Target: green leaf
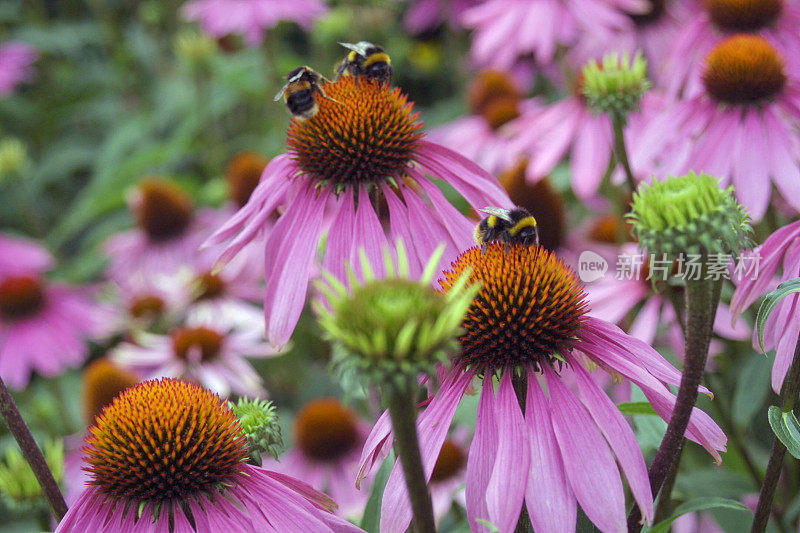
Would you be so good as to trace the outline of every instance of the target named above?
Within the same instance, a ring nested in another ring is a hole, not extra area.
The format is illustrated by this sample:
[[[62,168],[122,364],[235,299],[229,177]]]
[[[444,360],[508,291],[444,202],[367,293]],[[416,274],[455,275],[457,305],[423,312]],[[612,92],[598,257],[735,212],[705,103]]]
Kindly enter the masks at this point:
[[[395,462],[393,453],[391,453],[384,461],[377,473],[373,482],[371,492],[365,508],[360,527],[368,532],[378,532],[380,527],[380,518],[381,504],[384,490],[393,466]]]
[[[652,406],[649,402],[623,402],[616,405],[623,415],[639,415],[658,416]]]
[[[644,528],[642,532],[649,533],[668,533],[671,525],[676,519],[683,515],[688,513],[722,508],[750,512],[750,509],[745,506],[738,501],[730,499],[715,497],[707,497],[703,498],[698,498],[685,503],[676,508],[672,516],[656,524],[650,528]]]
[[[499,531],[498,527],[496,526],[492,523],[486,520],[482,519],[478,519],[475,521],[487,527],[489,531],[489,533],[498,533]]]
[[[745,428],[764,404],[771,391],[770,383],[771,369],[769,362],[759,357],[748,357],[737,373],[736,386],[733,397],[731,412],[734,422],[737,426]]]
[[[800,292],[800,278],[795,278],[781,283],[775,290],[767,294],[760,306],[757,313],[756,322],[759,344],[762,351],[764,351],[763,336],[766,322],[772,312],[779,302],[785,297],[791,294]]]
[[[777,406],[771,406],[768,411],[768,419],[771,427],[776,436],[786,448],[789,453],[796,458],[800,459],[800,424],[792,411],[784,412]]]

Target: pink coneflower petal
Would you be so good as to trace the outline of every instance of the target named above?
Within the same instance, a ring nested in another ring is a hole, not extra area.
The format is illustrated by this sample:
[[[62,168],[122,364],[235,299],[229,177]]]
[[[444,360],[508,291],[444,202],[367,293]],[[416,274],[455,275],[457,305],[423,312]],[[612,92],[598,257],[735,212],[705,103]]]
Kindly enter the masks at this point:
[[[496,413],[500,414],[497,421],[497,448],[492,473],[486,489],[486,498],[490,521],[497,526],[501,533],[514,531],[521,511],[525,494],[530,460],[529,447],[524,420],[509,372],[505,372],[502,377],[499,385],[495,402]]]
[[[388,449],[392,446],[393,440],[391,420],[387,409],[379,418],[373,427],[365,442],[359,462],[360,466],[356,480],[356,486],[359,487],[362,480],[368,474],[372,467],[379,458],[388,454]]]
[[[386,199],[389,212],[389,219],[390,233],[394,242],[401,238],[407,248],[409,265],[409,273],[412,278],[419,276],[423,270],[423,265],[419,257],[430,257],[439,242],[431,235],[431,231],[428,225],[424,225],[416,232],[411,231],[408,208],[397,196],[389,186],[381,186],[382,191]]]
[[[435,211],[439,216],[440,220],[450,222],[444,222],[444,227],[448,232],[451,240],[455,248],[462,249],[471,245],[473,241],[474,223],[471,221],[459,215],[459,211],[448,202],[442,192],[436,185],[429,181],[418,177],[417,181],[423,190],[431,200]],[[412,229],[417,227],[413,224]]]
[[[655,338],[661,318],[661,308],[664,301],[659,297],[654,297],[647,300],[637,314],[635,319],[629,330],[630,335],[641,340],[650,345]]]
[[[383,277],[384,271],[383,251],[388,249],[388,242],[382,226],[372,205],[367,188],[363,187],[359,190],[358,203],[354,223],[354,229],[358,228],[351,237],[351,247],[350,262],[360,255],[362,248],[377,277]]]
[[[527,375],[528,385],[526,401],[526,422],[530,432],[530,448],[532,468],[530,470],[525,498],[528,512],[535,531],[543,533],[574,533],[577,519],[577,502],[567,479],[562,458],[555,437],[548,402],[539,384],[537,374],[530,368]]]
[[[796,162],[800,161],[800,153],[797,148],[792,149],[792,139],[784,134],[785,128],[774,112],[770,109],[764,109],[763,114],[763,122],[764,139],[761,144],[767,155],[766,160],[769,164],[770,172],[780,193],[785,200],[796,209],[800,211],[800,165]],[[795,112],[800,118],[800,109]],[[764,158],[761,158],[761,164],[765,163]]]
[[[601,389],[580,364],[574,364],[573,367],[580,396],[583,404],[587,409],[607,440],[624,473],[634,497],[639,505],[646,520],[651,520],[653,516],[653,499],[648,476],[648,471],[635,436],[629,424],[605,392]]]
[[[491,380],[484,380],[482,393],[479,400],[475,432],[468,454],[466,478],[466,498],[468,519],[472,530],[479,530],[478,519],[489,520],[488,504],[486,499],[488,486],[491,478],[498,446],[497,427],[494,406],[494,388]]]
[[[573,188],[578,198],[589,198],[598,190],[611,156],[611,125],[606,116],[592,117],[577,133],[573,144],[572,153],[571,168],[573,175]]]
[[[339,200],[338,205],[333,208],[332,216],[336,218],[336,223],[331,226],[326,242],[326,251],[322,267],[340,279],[345,279],[345,263],[356,264],[354,257],[350,256],[354,232],[355,212],[354,195],[348,191]]]
[[[554,432],[561,454],[564,459],[565,470],[577,500],[586,514],[602,531],[624,531],[626,524],[624,493],[621,479],[613,456],[600,432],[586,409],[566,387],[552,369],[544,365],[544,373],[550,395],[550,403]]]
[[[0,233],[0,276],[28,273],[33,272],[40,273],[52,268],[54,261],[52,255],[44,248],[31,241],[15,238]]]
[[[732,182],[735,187],[740,200],[748,209],[750,216],[757,220],[762,219],[768,207],[771,191],[771,183],[769,177],[769,166],[764,164],[762,153],[767,153],[768,148],[765,144],[765,137],[764,122],[757,117],[757,112],[750,110],[745,115],[743,121],[739,126],[737,147],[734,151],[735,162],[732,168]]]
[[[773,390],[778,391],[782,389],[784,379],[794,358],[798,336],[800,335],[800,320],[796,319],[800,311],[800,297],[795,295],[784,305],[791,319],[786,321],[786,326],[779,331],[780,338],[775,349],[775,360],[772,367],[771,380]]]
[[[321,231],[323,212],[327,199],[325,195],[318,195],[313,186],[307,186],[294,200],[293,209],[288,211],[276,224],[272,236],[266,245],[268,250],[273,246],[278,249],[277,257],[287,258],[284,263],[267,270],[270,274],[268,279],[264,305],[266,321],[268,325],[267,336],[270,342],[277,346],[283,346],[288,340],[301,313],[305,303],[311,266]],[[283,239],[284,235],[291,235],[292,239]],[[276,247],[273,241],[281,243]]]

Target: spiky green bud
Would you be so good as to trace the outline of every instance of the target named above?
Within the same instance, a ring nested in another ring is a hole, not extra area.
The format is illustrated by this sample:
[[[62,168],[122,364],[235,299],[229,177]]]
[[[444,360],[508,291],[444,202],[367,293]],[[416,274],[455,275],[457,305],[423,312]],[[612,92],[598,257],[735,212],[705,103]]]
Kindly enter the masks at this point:
[[[466,275],[457,288],[444,295],[430,287],[444,247],[437,249],[419,280],[409,279],[407,257],[401,241],[397,244],[397,272],[388,251],[384,254],[386,279],[376,280],[371,266],[362,252],[361,263],[365,281],[360,283],[350,271],[350,289],[331,275],[326,275],[327,285],[320,284],[319,288],[327,298],[327,305],[319,301],[314,304],[327,338],[335,343],[336,362],[344,371],[352,369],[369,384],[377,385],[393,382],[401,386],[422,373],[432,372],[437,362],[443,362],[458,349],[457,339],[463,317],[478,289],[474,287],[466,288]]]
[[[704,173],[697,175],[693,172],[684,176],[668,178],[662,181],[655,181],[650,185],[642,184],[633,196],[632,210],[628,217],[632,222],[633,231],[641,246],[654,254],[663,254],[674,259],[681,255],[736,254],[750,245],[752,230],[747,213],[735,198],[732,186],[722,190],[717,179]]]
[[[651,85],[647,77],[647,62],[643,57],[641,52],[637,52],[631,62],[629,53],[622,54],[621,59],[618,53],[605,54],[600,65],[593,59],[584,67],[582,73],[583,81],[581,90],[589,106],[598,113],[605,113],[625,120],[629,112],[637,110],[642,97]]]
[[[28,512],[38,506],[46,507],[46,502],[41,488],[32,469],[17,447],[13,446],[7,449],[4,457],[0,462],[0,493],[9,507],[20,512]],[[63,480],[64,460],[64,449],[62,440],[50,440],[45,443],[43,451],[46,462],[58,484]]]
[[[281,432],[278,422],[278,417],[272,402],[256,399],[240,398],[236,404],[230,403],[231,408],[238,419],[249,442],[251,461],[257,465],[261,466],[261,455],[265,453],[277,459],[283,448],[283,444]]]

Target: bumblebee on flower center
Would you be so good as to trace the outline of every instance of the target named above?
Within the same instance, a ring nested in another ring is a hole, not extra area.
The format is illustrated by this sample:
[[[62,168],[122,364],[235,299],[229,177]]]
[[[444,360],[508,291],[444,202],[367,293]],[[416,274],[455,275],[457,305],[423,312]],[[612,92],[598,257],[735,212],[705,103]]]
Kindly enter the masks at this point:
[[[421,129],[423,124],[400,89],[359,78],[343,77],[335,82],[323,85],[326,97],[317,99],[319,111],[309,120],[293,120],[289,128],[287,144],[291,155],[301,170],[322,184],[333,184],[338,192],[348,186],[368,184],[401,177],[422,137]]]

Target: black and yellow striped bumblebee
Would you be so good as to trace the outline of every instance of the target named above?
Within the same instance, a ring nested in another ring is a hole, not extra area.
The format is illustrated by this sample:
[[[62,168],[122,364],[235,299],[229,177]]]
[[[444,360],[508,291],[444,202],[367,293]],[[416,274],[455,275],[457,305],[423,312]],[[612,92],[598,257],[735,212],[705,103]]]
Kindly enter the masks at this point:
[[[477,224],[474,234],[474,239],[477,244],[482,246],[484,252],[490,242],[518,243],[526,246],[539,245],[537,221],[526,209],[518,206],[510,210],[496,207],[488,207],[478,210],[489,215]]]
[[[307,66],[300,66],[290,71],[286,77],[287,82],[275,97],[273,101],[277,101],[282,97],[293,116],[300,120],[305,120],[315,116],[319,109],[316,98],[317,94],[323,97],[327,97],[322,87],[323,83],[328,81],[320,74]]]
[[[364,78],[377,81],[381,83],[390,83],[393,73],[393,68],[391,64],[391,59],[383,47],[366,41],[362,41],[355,44],[349,43],[338,43],[350,51],[340,63],[336,69],[336,75],[335,80],[342,76],[352,76],[356,78]]]

